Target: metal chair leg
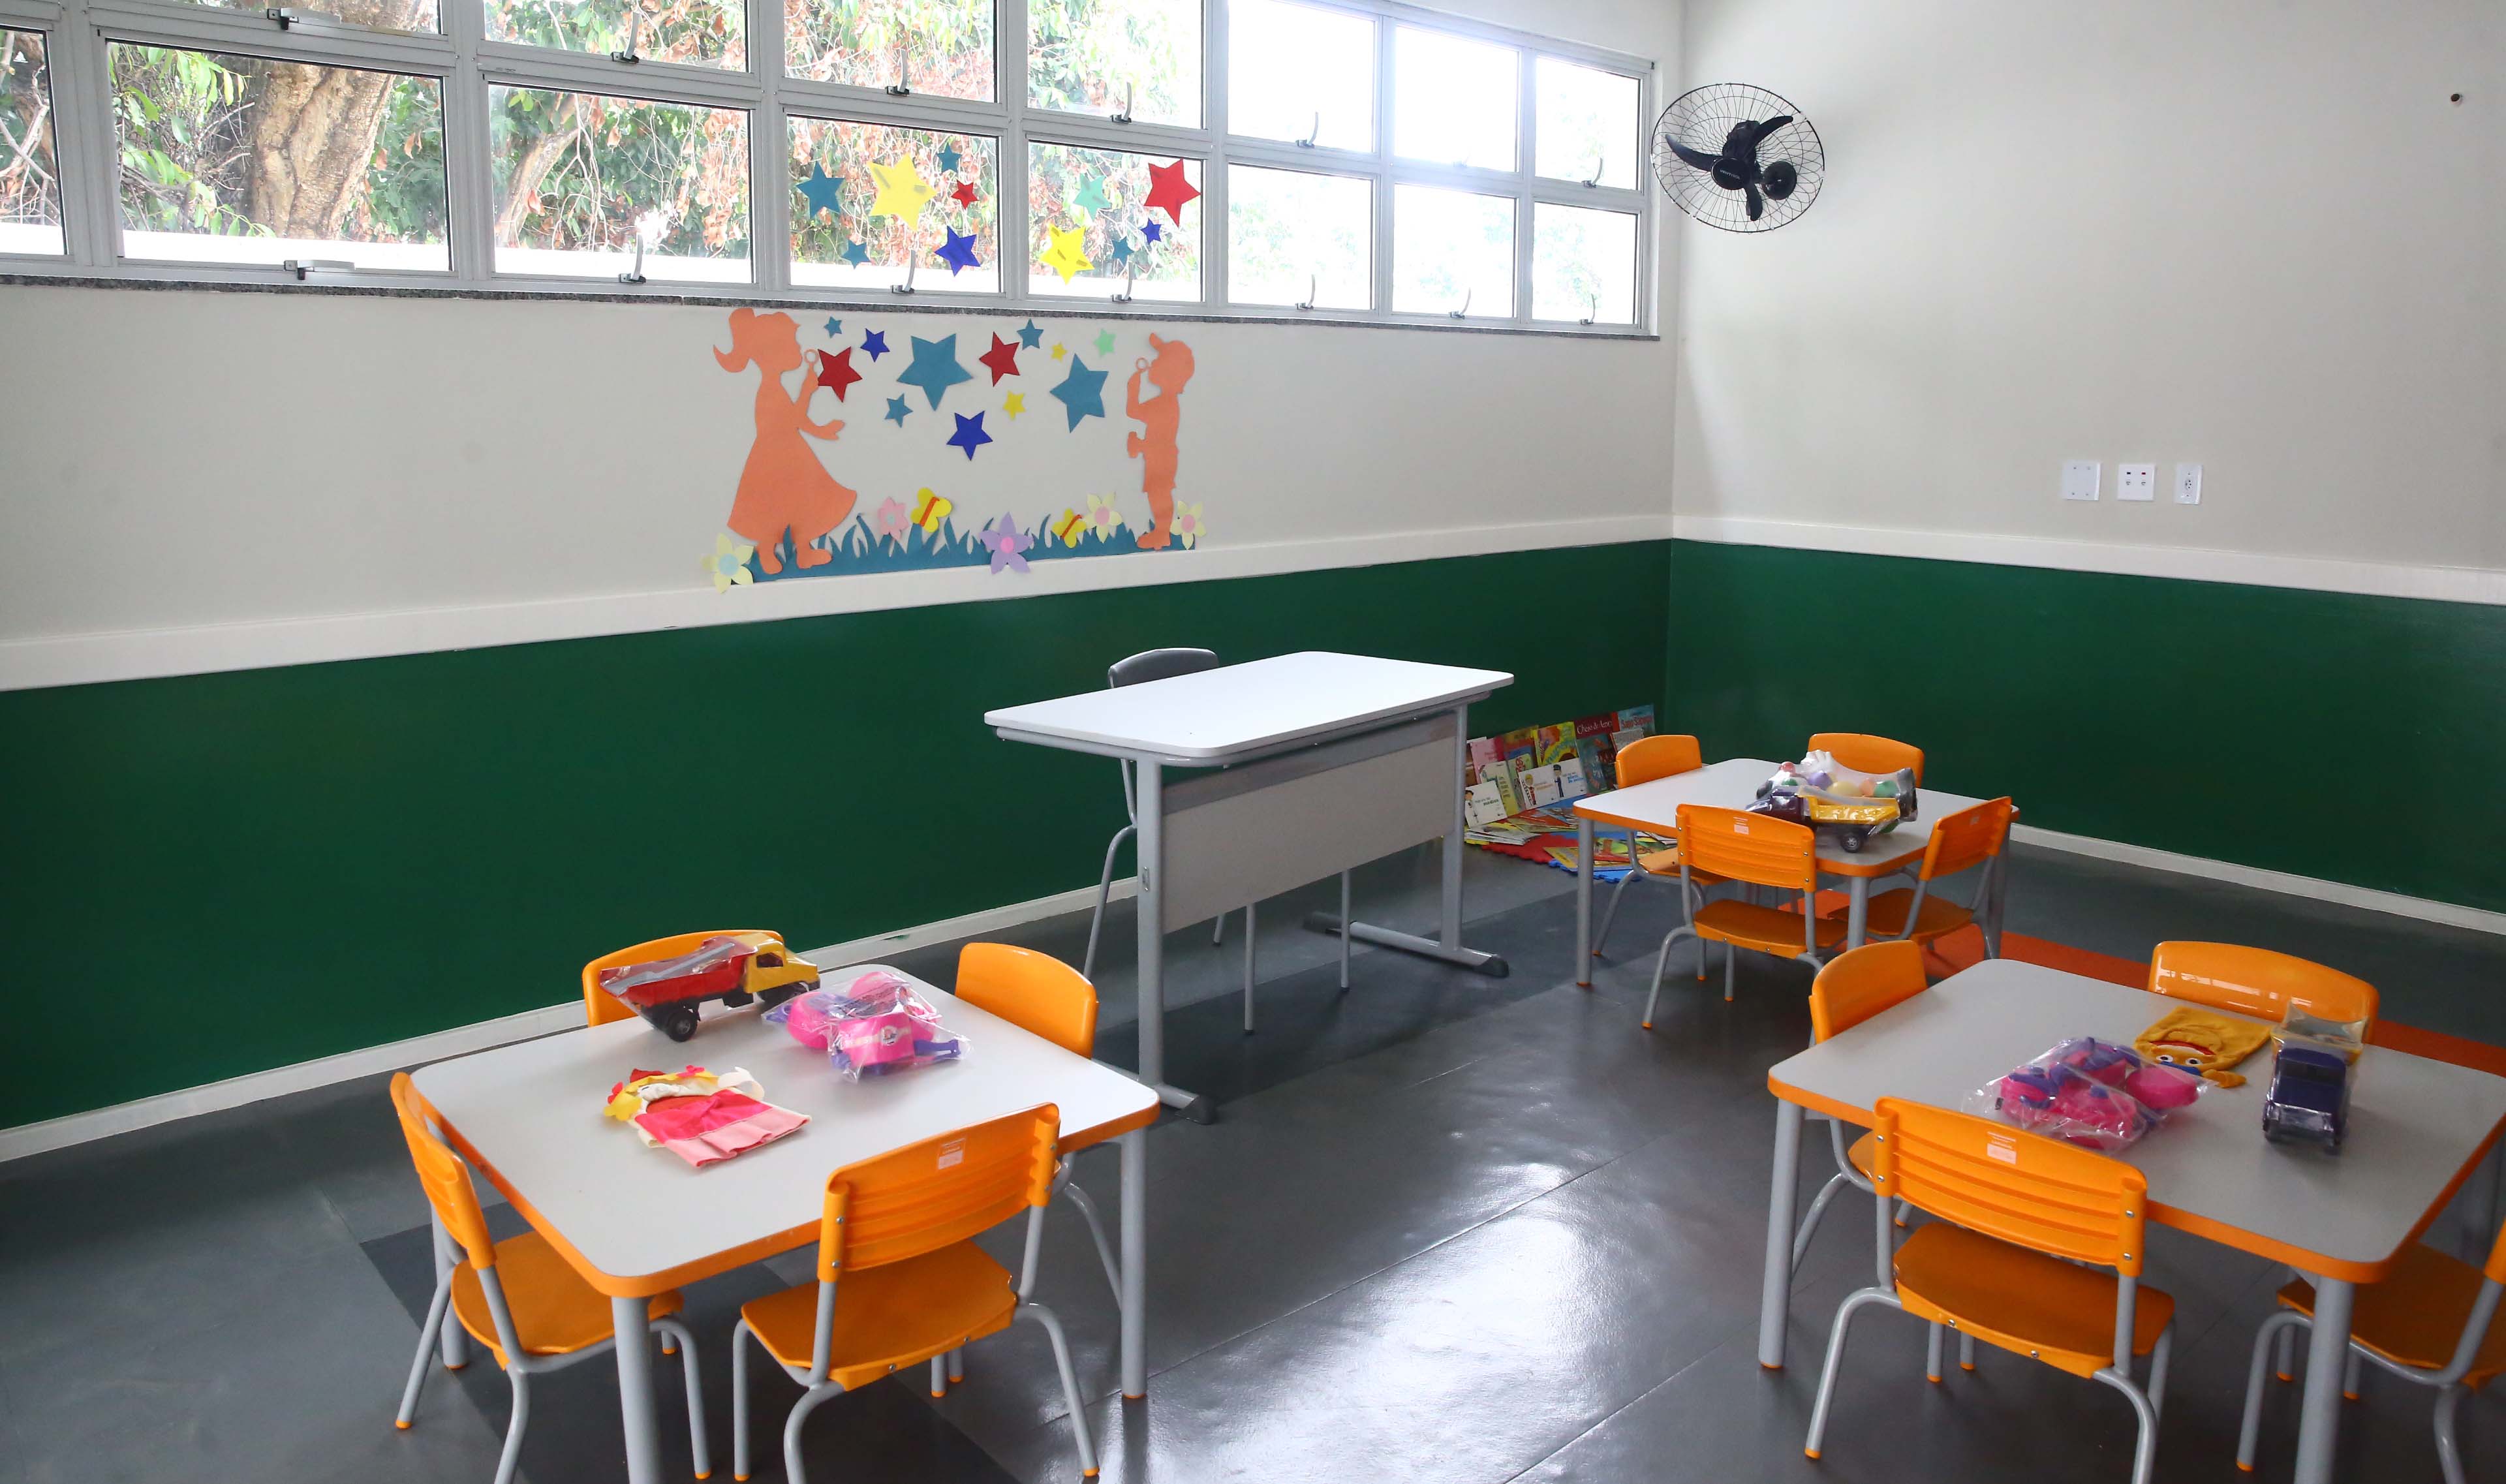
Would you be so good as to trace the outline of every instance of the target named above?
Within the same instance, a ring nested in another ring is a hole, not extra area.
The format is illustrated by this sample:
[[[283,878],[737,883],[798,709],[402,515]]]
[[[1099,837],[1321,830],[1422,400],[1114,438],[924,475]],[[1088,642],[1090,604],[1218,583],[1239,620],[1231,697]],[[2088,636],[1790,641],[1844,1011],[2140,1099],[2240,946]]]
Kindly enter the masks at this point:
[[[1096,903],[1092,918],[1088,943],[1083,961],[1082,976],[1093,980],[1093,966],[1104,918],[1109,905],[1111,879],[1117,853],[1125,838],[1135,833],[1135,826],[1127,824],[1116,832],[1109,843],[1101,870]]]
[[[950,1383],[956,1384],[964,1382],[964,1349],[962,1346],[948,1352],[948,1376]]]
[[[1084,1400],[1080,1393],[1066,1338],[1058,1320],[1049,1308],[1026,1300],[1016,1312],[1016,1317],[1032,1320],[1045,1329],[1052,1346],[1075,1435],[1084,1476],[1092,1477],[1099,1471],[1090,1432]]]
[[[1092,1198],[1074,1183],[1065,1183],[1057,1190],[1081,1214],[1090,1232],[1113,1294],[1118,1312],[1122,1303],[1122,1287],[1119,1264]]]
[[[2286,1383],[2294,1380],[2294,1333],[2284,1328],[2279,1335],[2275,1358],[2274,1372],[2277,1380]]]
[[[2347,1353],[2345,1363],[2343,1390],[2345,1400],[2357,1401],[2361,1394],[2362,1368],[2363,1363],[2360,1354],[2353,1348]]]
[[[1350,987],[1349,968],[1351,938],[1349,927],[1351,921],[1351,872],[1343,870],[1340,875],[1340,918],[1342,928],[1339,937],[1339,990],[1345,994]]]
[[[693,1332],[675,1319],[652,1321],[653,1328],[663,1336],[665,1348],[673,1341],[682,1360],[695,1476],[700,1480],[707,1478],[712,1470],[703,1414],[703,1400],[698,1354]]]
[[[2094,1373],[2094,1377],[2122,1393],[2132,1406],[2139,1424],[2135,1447],[2132,1484],[2149,1484],[2153,1468],[2158,1426],[2157,1410],[2149,1398],[2127,1375],[2110,1367]]]
[[[947,1391],[947,1366],[945,1354],[933,1356],[929,1362],[930,1382],[930,1394],[934,1399],[946,1398]]]
[[[1244,910],[1246,922],[1243,949],[1243,1031],[1248,1035],[1255,1032],[1255,991],[1257,931],[1256,926],[1256,905],[1249,902]]]
[[[512,1484],[518,1466],[519,1450],[528,1420],[528,1386],[526,1372],[509,1365],[507,1374],[511,1389],[511,1417],[493,1484]]]
[[[744,1484],[750,1477],[749,1395],[748,1375],[748,1345],[744,1342],[754,1337],[744,1318],[735,1323],[732,1336],[734,1472],[734,1484]]]
[[[2249,1364],[2249,1376],[2240,1427],[2237,1461],[2240,1470],[2251,1471],[2258,1435],[2265,1380],[2275,1339],[2282,1339],[2307,1322],[2304,1317],[2292,1311],[2282,1311],[2267,1319],[2257,1330]]]
[[[796,1402],[787,1419],[783,1438],[787,1484],[806,1484],[805,1466],[800,1444],[803,1426],[809,1413],[826,1400],[841,1393],[841,1387],[826,1384],[809,1390]]]
[[[1840,1307],[1832,1325],[1830,1341],[1823,1365],[1805,1451],[1807,1457],[1818,1459],[1851,1320],[1860,1309],[1876,1302],[1900,1308],[1893,1296],[1876,1287],[1866,1287],[1849,1294]]]
[[[1976,1347],[1973,1334],[1961,1331],[1959,1339],[1959,1364],[1962,1371],[1972,1372],[1976,1370]]]
[[[1592,957],[1599,958],[1625,892],[1631,882],[1643,873],[1639,867],[1630,866],[1629,870],[1622,877],[1613,889],[1592,946]]]
[[[1645,1011],[1641,1023],[1642,1029],[1653,1029],[1654,1015],[1661,990],[1668,954],[1674,943],[1681,937],[1690,933],[1690,929],[1683,926],[1672,930],[1665,939],[1659,954]],[[1700,941],[1700,960],[1704,951]]]
[[[2454,1429],[2455,1412],[2467,1389],[2457,1384],[2442,1390],[2435,1407],[2434,1426],[2441,1467],[2446,1484],[2467,1484]]]
[[[2163,1419],[2166,1388],[2168,1374],[2174,1326],[2171,1321],[2162,1333],[2154,1349],[2146,1391],[2151,1410],[2151,1426],[2154,1430]]]
[[[1839,1173],[1828,1179],[1812,1202],[1797,1230],[1793,1242],[1790,1261],[1793,1269],[1797,1272],[1822,1216],[1838,1191],[1850,1182],[1844,1175]]]
[[[1735,981],[1736,959],[1736,944],[1725,943],[1725,951],[1724,1000],[1728,1003],[1733,1002],[1735,995]]]
[[[440,1281],[433,1295],[420,1334],[396,1419],[396,1427],[405,1430],[412,1426],[415,1409],[432,1352],[436,1349],[440,1330],[447,1321],[451,1285],[451,1275],[448,1272]]]
[[[1223,935],[1228,914],[1223,912],[1213,920],[1213,928],[1211,942],[1213,948],[1220,946],[1223,941]]]
[[[1947,1325],[1937,1322],[1927,1323],[1926,1357],[1926,1379],[1935,1384],[1941,1383]]]

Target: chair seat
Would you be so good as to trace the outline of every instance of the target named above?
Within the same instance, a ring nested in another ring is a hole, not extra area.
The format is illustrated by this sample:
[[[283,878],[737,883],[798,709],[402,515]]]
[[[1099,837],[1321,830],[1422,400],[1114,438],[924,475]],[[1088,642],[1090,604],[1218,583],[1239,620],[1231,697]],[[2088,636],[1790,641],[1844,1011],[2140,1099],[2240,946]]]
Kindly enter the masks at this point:
[[[1867,1131],[1847,1147],[1847,1158],[1853,1169],[1867,1177],[1871,1175],[1876,1162],[1874,1153],[1876,1135]]]
[[[1720,900],[1705,904],[1694,917],[1699,937],[1787,958],[1797,958],[1805,953],[1804,917],[1799,913],[1735,900]],[[1811,919],[1818,948],[1824,950],[1840,945],[1845,937],[1845,924],[1832,920]]]
[[[1970,924],[1974,920],[1970,909],[1941,896],[1927,893],[1915,918],[1913,939],[1926,943]],[[1873,937],[1905,937],[1907,913],[1915,894],[1911,889],[1899,888],[1870,900],[1868,911],[1868,933]]]
[[[2485,1277],[2479,1269],[2424,1244],[2416,1243],[2404,1251],[2390,1275],[2381,1282],[2356,1286],[2351,1321],[2352,1340],[2396,1364],[2434,1371],[2449,1365]],[[2506,1323],[2492,1323],[2464,1381],[2475,1388],[2506,1371]],[[2314,1293],[2311,1284],[2298,1279],[2278,1289],[2279,1303],[2312,1318]]]
[[[614,1332],[611,1297],[597,1291],[535,1230],[495,1244],[495,1268],[524,1354],[550,1356],[571,1354],[610,1340]],[[507,1363],[477,1270],[465,1262],[455,1269],[450,1306],[463,1329],[494,1355],[500,1365]],[[669,1290],[649,1300],[648,1315],[656,1320],[676,1315],[684,1305],[679,1291]]]
[[[1007,1327],[1020,1302],[1009,1272],[968,1241],[906,1260],[841,1276],[830,1353],[829,1378],[849,1390]],[[813,1282],[744,1304],[741,1315],[771,1356],[788,1368],[806,1371],[811,1365],[819,1289]]]
[[[1940,1221],[1916,1228],[1897,1250],[1896,1273],[1900,1297],[1907,1312],[1935,1322],[1954,1322],[1961,1332],[2086,1378],[2113,1363],[2117,1278],[2112,1273],[2079,1266],[1958,1226]],[[2133,1354],[2148,1354],[2171,1320],[2175,1302],[2167,1293],[2145,1285],[2137,1288]]]

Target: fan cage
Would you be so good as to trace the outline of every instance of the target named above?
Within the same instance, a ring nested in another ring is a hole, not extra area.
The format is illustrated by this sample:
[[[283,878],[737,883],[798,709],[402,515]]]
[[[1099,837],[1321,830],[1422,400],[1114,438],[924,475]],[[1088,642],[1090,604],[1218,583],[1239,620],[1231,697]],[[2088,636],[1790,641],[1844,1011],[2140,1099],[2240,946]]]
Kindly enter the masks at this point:
[[[1791,222],[1808,209],[1823,183],[1823,147],[1814,127],[1789,100],[1760,86],[1720,82],[1691,90],[1667,106],[1653,131],[1653,165],[1663,190],[1685,214],[1712,228],[1739,234],[1767,232]],[[1758,157],[1762,169],[1779,161],[1789,163],[1799,175],[1794,191],[1782,200],[1766,199],[1764,215],[1754,222],[1747,217],[1745,195],[1717,187],[1708,174],[1680,160],[1668,147],[1669,139],[1708,155],[1719,154],[1734,125],[1790,114],[1792,122],[1759,144]]]

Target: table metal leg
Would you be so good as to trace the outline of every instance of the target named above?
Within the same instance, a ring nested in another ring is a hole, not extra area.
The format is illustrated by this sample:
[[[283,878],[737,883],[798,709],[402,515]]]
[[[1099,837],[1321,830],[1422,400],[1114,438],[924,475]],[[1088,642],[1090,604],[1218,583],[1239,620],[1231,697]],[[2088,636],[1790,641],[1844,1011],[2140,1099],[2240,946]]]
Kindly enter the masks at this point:
[[[2003,928],[2008,880],[2013,864],[2011,851],[2006,842],[2004,848],[1992,860],[1987,875],[1987,921],[1991,956],[1997,959],[2002,956]]]
[[[1347,923],[1346,935],[1358,941],[1457,965],[1494,977],[1508,977],[1511,967],[1503,957],[1470,949],[1461,945],[1463,868],[1466,825],[1462,780],[1467,760],[1468,706],[1454,707],[1453,810],[1449,829],[1442,842],[1440,918],[1437,937],[1432,939],[1362,923]],[[1304,920],[1307,930],[1341,933],[1346,916],[1312,912]]]
[[[1595,845],[1595,826],[1591,818],[1579,814],[1577,826],[1576,937],[1575,981],[1579,987],[1591,986],[1593,866]]]
[[[1145,1395],[1145,1352],[1147,1244],[1146,1223],[1147,1130],[1135,1130],[1119,1138],[1122,1183],[1122,1204],[1119,1215],[1122,1284],[1120,1368],[1122,1389],[1126,1396],[1136,1400]]]
[[[1798,1194],[1798,1169],[1804,1114],[1802,1105],[1779,1099],[1772,1165],[1758,1353],[1761,1365],[1770,1369],[1779,1368],[1783,1365],[1792,1271],[1791,1259]]]
[[[1135,851],[1137,875],[1138,1076],[1156,1091],[1162,1103],[1178,1108],[1189,1118],[1204,1124],[1215,1120],[1214,1106],[1205,1099],[1164,1082],[1164,943],[1163,911],[1164,872],[1163,764],[1144,758],[1135,765],[1136,819]]]
[[[615,1352],[624,1429],[627,1484],[661,1484],[662,1471],[653,1373],[653,1348],[647,1321],[648,1298],[612,1297]]]
[[[2331,1484],[2343,1399],[2342,1385],[2351,1329],[2354,1285],[2346,1282],[2316,1277],[2314,1313],[2309,1335],[2309,1349],[2303,1390],[2294,1484]]]
[[[469,1359],[466,1333],[458,1321],[442,1325],[439,1343],[442,1362],[448,1369],[458,1369],[466,1365]],[[431,1213],[435,1271],[439,1285],[457,1261],[452,1251],[452,1246],[440,1217]]]
[[[1866,942],[1871,878],[1857,876],[1848,879],[1849,902],[1845,947],[1847,951],[1861,947]]]

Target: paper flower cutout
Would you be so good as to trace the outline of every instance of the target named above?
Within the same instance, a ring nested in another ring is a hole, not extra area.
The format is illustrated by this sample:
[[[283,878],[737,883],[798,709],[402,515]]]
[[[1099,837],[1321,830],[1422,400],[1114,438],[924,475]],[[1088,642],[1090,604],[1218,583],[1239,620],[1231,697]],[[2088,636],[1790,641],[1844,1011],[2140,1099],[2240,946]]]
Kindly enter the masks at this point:
[[[1149,171],[1153,184],[1145,202],[1146,210],[1163,210],[1175,225],[1180,225],[1179,211],[1201,193],[1187,181],[1185,162],[1178,160],[1166,165],[1150,165]]]
[[[993,334],[990,347],[978,361],[991,372],[991,384],[997,385],[1003,377],[1020,374],[1016,358],[1020,344]]]
[[[1094,213],[1109,209],[1112,203],[1104,192],[1104,178],[1092,176],[1083,181],[1074,197],[1073,203],[1076,208],[1084,212]]]
[[[1056,271],[1064,283],[1068,283],[1076,273],[1094,266],[1084,252],[1085,226],[1066,230],[1047,228],[1051,245],[1049,250],[1040,256],[1040,262]]]
[[[926,488],[917,490],[917,498],[911,514],[911,522],[928,534],[937,535],[943,524],[953,510],[953,502]]]
[[[1085,416],[1106,416],[1101,392],[1108,374],[1102,371],[1090,371],[1080,357],[1073,355],[1064,380],[1049,393],[1063,404],[1067,414],[1069,430],[1075,430]]]
[[[979,533],[979,541],[990,552],[989,570],[995,573],[1008,569],[1023,573],[1029,570],[1027,561],[1021,555],[1031,544],[1029,538],[1018,529],[1014,518],[1005,512],[997,521]]]
[[[956,336],[952,334],[935,341],[913,336],[913,362],[897,379],[901,384],[917,387],[924,391],[932,408],[937,410],[948,387],[973,380],[956,359]]]
[[[901,426],[910,412],[906,399],[901,396],[889,398],[887,410],[883,416],[885,420],[889,420]]]
[[[945,229],[946,242],[934,250],[937,257],[949,265],[952,278],[963,269],[981,267],[974,250],[976,238],[972,234],[961,234],[949,229]]]
[[[1025,411],[1022,393],[1013,392],[1008,394],[1003,409],[1005,415],[1014,420]]]
[[[828,176],[818,164],[813,163],[808,177],[796,181],[796,186],[806,201],[805,220],[811,219],[821,212],[841,219],[840,199],[842,184],[841,178]]]
[[[979,413],[971,416],[955,414],[956,431],[948,442],[949,446],[961,448],[969,461],[973,460],[977,447],[993,441],[984,428],[983,421],[984,414]]]
[[[1187,548],[1194,547],[1199,539],[1206,535],[1207,530],[1200,504],[1186,505],[1177,503],[1171,524],[1172,534]]]
[[[1051,535],[1059,540],[1067,547],[1076,548],[1086,533],[1086,518],[1075,510],[1065,509],[1061,516],[1053,522],[1049,528]]]
[[[949,194],[962,206],[972,208],[979,200],[979,190],[973,182],[960,181],[951,188]]]
[[[854,370],[850,363],[851,347],[847,347],[831,357],[820,352],[814,383],[827,387],[837,395],[840,402],[843,401],[848,386],[864,379],[862,374]]]
[[[1088,509],[1085,518],[1089,529],[1099,541],[1110,541],[1125,525],[1114,496],[1090,494],[1087,498]]]
[[[734,584],[746,585],[754,583],[754,575],[747,565],[754,550],[753,545],[734,543],[728,535],[718,534],[714,554],[706,561],[705,569],[719,594]]]
[[[1043,333],[1031,318],[1018,333],[1021,346],[1025,348],[1035,348],[1040,346]]]
[[[910,223],[914,221],[935,193],[932,187],[920,177],[910,159],[901,159],[889,164],[871,163],[869,169],[878,188],[872,209],[872,215],[898,217]]]
[[[877,536],[895,540],[901,545],[913,524],[908,505],[892,497],[883,501],[877,511],[874,523],[874,530]]]

